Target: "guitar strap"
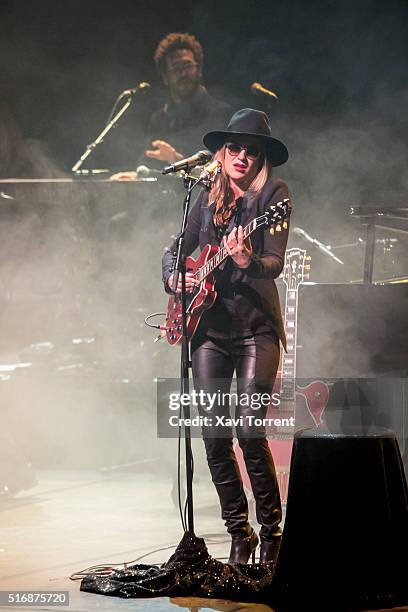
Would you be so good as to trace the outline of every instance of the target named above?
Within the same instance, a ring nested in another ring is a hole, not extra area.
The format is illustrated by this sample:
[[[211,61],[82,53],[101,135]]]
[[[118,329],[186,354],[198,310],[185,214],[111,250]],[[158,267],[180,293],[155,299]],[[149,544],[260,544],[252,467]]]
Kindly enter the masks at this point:
[[[245,209],[244,205],[244,199],[245,198],[241,197],[236,200],[236,205],[234,214],[231,217],[229,224],[222,233],[220,242],[222,241],[222,237],[229,234],[233,229],[234,227],[238,227],[241,223],[242,214]],[[227,266],[232,267],[232,260],[228,257],[219,267],[220,270],[228,270]]]
[[[236,206],[235,213],[233,219],[233,226],[237,227],[241,224],[242,214],[244,209],[243,205],[244,201],[244,197],[241,197],[236,200]]]

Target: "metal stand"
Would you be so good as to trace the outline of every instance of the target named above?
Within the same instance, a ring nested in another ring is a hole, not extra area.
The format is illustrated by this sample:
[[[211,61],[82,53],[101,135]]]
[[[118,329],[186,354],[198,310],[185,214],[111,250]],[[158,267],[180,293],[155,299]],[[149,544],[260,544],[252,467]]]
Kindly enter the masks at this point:
[[[122,107],[106,125],[102,131],[97,137],[94,141],[87,145],[86,149],[79,159],[72,168],[72,172],[80,174],[83,172],[80,169],[84,162],[91,154],[97,146],[99,144],[103,141],[104,138],[115,125],[128,109],[132,102],[132,96],[129,96],[125,103]]]
[[[375,244],[376,228],[375,224],[372,222],[367,224],[366,245],[364,263],[364,275],[363,277],[364,283],[372,284],[373,280],[374,256]]]
[[[187,327],[187,302],[185,278],[185,256],[183,252],[184,242],[184,237],[193,189],[199,184],[208,190],[211,188],[212,180],[211,176],[206,177],[200,176],[199,178],[185,174],[184,179],[184,185],[187,191],[183,205],[183,215],[181,227],[176,244],[176,251],[174,255],[173,280],[172,290],[175,295],[177,289],[179,276],[181,273],[181,298],[182,320],[181,365],[180,390],[181,394],[189,394],[189,371],[191,366],[189,341]],[[194,529],[193,498],[192,486],[193,476],[193,457],[191,445],[191,430],[189,426],[184,425],[185,443],[186,470],[187,514],[187,530],[193,533]],[[184,422],[190,418],[190,406],[188,402],[183,402],[183,412]]]
[[[185,257],[183,253],[184,241],[184,237],[190,205],[192,191],[199,181],[195,178],[187,175],[184,180],[184,184],[187,190],[183,206],[183,215],[180,233],[177,242],[175,257],[173,282],[172,291],[176,293],[180,273],[181,275],[181,297],[182,319],[181,367],[180,384],[180,392],[185,398],[189,392],[189,371],[191,366],[189,341],[187,329],[187,302],[185,278]],[[193,473],[193,457],[191,445],[191,431],[189,426],[184,425],[185,441],[186,474],[187,510],[187,530],[194,533],[193,493],[192,489]],[[183,412],[184,422],[190,418],[190,404],[183,402]]]
[[[408,228],[407,224],[408,218],[408,207],[382,207],[362,206],[360,207],[350,207],[350,215],[355,218],[359,218],[360,223],[367,225],[366,234],[363,279],[365,284],[373,284],[374,255],[376,242],[380,242],[376,238],[376,228],[385,229],[392,232],[397,232],[407,236]]]

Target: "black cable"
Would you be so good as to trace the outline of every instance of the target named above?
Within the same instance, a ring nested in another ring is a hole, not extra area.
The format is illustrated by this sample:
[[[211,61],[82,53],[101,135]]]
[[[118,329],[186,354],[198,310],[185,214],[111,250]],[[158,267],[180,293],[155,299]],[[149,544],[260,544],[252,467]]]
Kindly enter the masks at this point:
[[[186,498],[184,506],[184,517],[185,525],[187,525],[187,515],[188,507],[187,498]],[[192,453],[192,451],[190,456],[191,458],[191,464],[190,462],[191,468],[191,472],[192,478],[193,480],[194,472],[194,458]]]
[[[179,423],[178,434],[178,440],[177,463],[177,480],[178,500],[179,510],[183,531],[185,532],[187,531],[186,524],[185,516],[185,512],[183,513],[182,505],[181,490],[181,432],[182,428]],[[179,419],[181,415],[181,405],[180,403],[179,412]]]
[[[181,520],[182,526],[185,533],[188,529],[187,528],[188,521],[187,518],[188,504],[187,495],[184,503],[184,507],[182,507],[181,490],[181,437],[182,427],[183,426],[179,425],[178,444],[178,491],[179,509]],[[190,454],[191,463],[190,461],[192,480],[194,476],[194,458],[192,452]],[[182,416],[182,410],[180,402],[179,411],[179,420]],[[181,376],[183,376],[183,371],[181,365]],[[186,469],[187,471],[187,464]],[[186,445],[186,439],[185,442]]]
[[[125,570],[129,566],[130,566],[136,563],[142,559],[146,557],[161,551],[166,550],[172,549],[176,546],[172,545],[168,545],[170,546],[161,547],[148,552],[130,561],[124,562],[100,565],[91,566],[82,570],[75,572],[70,576],[70,580],[79,580],[88,575],[102,575],[106,574],[110,570],[123,566]],[[155,565],[161,566],[161,563],[150,564]]]

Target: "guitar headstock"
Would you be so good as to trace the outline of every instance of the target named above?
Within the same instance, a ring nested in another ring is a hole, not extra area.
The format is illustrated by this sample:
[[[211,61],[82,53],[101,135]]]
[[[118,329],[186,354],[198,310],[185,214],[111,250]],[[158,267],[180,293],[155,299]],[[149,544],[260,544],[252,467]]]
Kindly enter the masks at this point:
[[[311,257],[306,255],[306,250],[294,248],[286,250],[284,267],[282,275],[283,280],[289,290],[297,290],[299,285],[303,283],[308,277],[307,271],[310,270],[310,265]]]
[[[288,218],[290,211],[290,199],[287,198],[277,203],[272,204],[265,210],[264,214],[256,218],[256,227],[263,225],[270,228],[270,233],[273,235],[275,231],[280,231],[283,229],[287,229],[288,225],[286,219]]]

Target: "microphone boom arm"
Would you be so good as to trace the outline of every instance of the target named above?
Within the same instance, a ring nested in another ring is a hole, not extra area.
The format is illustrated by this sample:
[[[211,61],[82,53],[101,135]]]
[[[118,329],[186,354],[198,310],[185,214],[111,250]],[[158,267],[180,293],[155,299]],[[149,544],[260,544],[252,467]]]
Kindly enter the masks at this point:
[[[72,168],[72,172],[76,173],[79,171],[84,162],[91,154],[97,146],[102,142],[104,138],[115,125],[124,114],[130,106],[132,101],[132,97],[128,97],[128,98],[123,106],[113,118],[107,124],[102,131],[97,137],[94,141],[87,145],[86,149],[79,159]]]
[[[305,240],[313,244],[324,253],[333,259],[338,263],[344,265],[344,262],[333,253],[330,248],[329,248],[315,238],[306,233],[301,227],[296,227],[291,231],[295,234],[301,236]]]

